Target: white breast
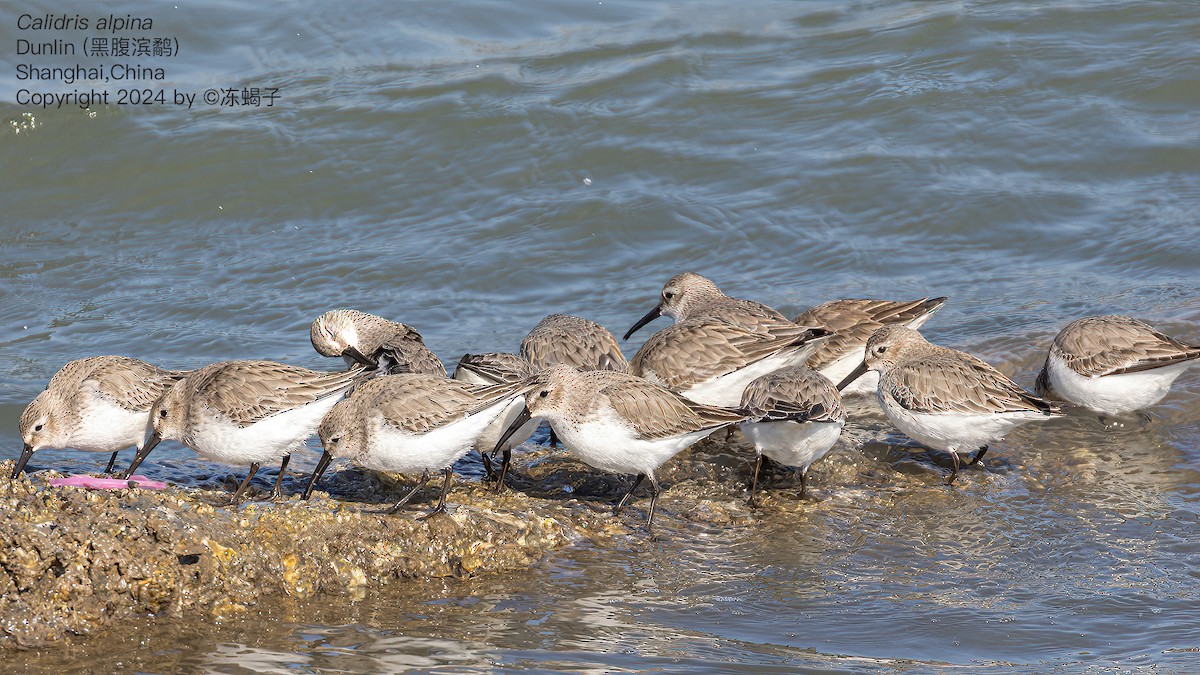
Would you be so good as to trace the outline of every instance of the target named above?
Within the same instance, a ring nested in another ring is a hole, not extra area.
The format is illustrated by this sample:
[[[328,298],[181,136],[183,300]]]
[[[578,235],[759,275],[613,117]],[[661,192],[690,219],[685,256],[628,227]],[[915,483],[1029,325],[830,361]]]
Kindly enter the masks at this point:
[[[974,451],[1002,437],[1014,427],[1029,421],[1051,419],[1047,416],[1036,412],[1014,412],[987,414],[941,413],[918,413],[903,408],[891,397],[881,393],[880,402],[884,412],[891,423],[907,436],[932,449],[965,453]]]
[[[184,444],[210,460],[237,465],[261,464],[278,461],[285,455],[300,448],[315,432],[325,414],[341,399],[341,393],[323,398],[308,405],[276,414],[245,427],[240,427],[214,411],[207,411]]]
[[[371,469],[411,474],[418,474],[440,470],[450,466],[474,447],[477,440],[490,424],[519,397],[515,395],[509,399],[502,400],[481,411],[422,434],[417,434],[386,425],[379,425],[369,436],[370,449],[367,454],[356,459],[357,464]]]
[[[554,427],[558,436],[568,450],[586,464],[600,470],[624,474],[642,474],[653,475],[654,471],[676,454],[711,433],[710,429],[659,440],[644,440],[637,438],[632,428],[620,421],[614,414],[611,419],[598,419],[584,422],[575,427],[561,425]]]

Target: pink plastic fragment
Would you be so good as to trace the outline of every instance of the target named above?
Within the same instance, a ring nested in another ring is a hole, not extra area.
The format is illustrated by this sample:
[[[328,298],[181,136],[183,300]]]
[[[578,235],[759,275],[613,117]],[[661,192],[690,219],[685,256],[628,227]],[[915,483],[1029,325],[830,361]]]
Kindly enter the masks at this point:
[[[167,483],[151,480],[141,475],[134,475],[127,479],[109,478],[99,478],[87,475],[73,475],[65,478],[50,479],[49,484],[53,486],[68,486],[110,490],[134,488],[158,490],[167,488]]]

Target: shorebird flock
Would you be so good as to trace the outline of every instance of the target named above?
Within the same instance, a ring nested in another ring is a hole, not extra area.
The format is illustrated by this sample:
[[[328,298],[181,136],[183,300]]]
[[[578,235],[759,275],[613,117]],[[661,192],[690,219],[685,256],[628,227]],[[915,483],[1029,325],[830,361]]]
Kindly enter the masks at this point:
[[[821,304],[790,320],[764,304],[727,296],[711,280],[689,271],[667,280],[656,306],[634,324],[624,339],[663,315],[673,320],[626,361],[613,334],[590,320],[562,314],[549,315],[522,340],[518,353],[464,354],[452,377],[413,327],[355,310],[335,308],[311,324],[310,339],[320,355],[343,358],[346,371],[324,372],[268,361],[224,361],[189,372],[167,370],[124,356],[93,356],[66,363],[26,408],[19,421],[23,450],[11,474],[15,480],[35,452],[52,447],[111,453],[105,472],[111,472],[120,450],[136,447],[135,459],[121,477],[128,479],[162,439],[174,439],[207,459],[249,468],[230,500],[236,506],[262,463],[281,463],[271,498],[279,498],[289,457],[317,433],[324,451],[302,495],[307,499],[332,461],[341,457],[364,468],[420,476],[419,484],[387,512],[397,511],[440,471],[443,481],[439,503],[423,517],[444,511],[454,463],[474,449],[498,491],[503,490],[513,448],[527,442],[540,422],[549,422],[552,441],[592,468],[636,477],[613,509],[618,513],[645,480],[650,486],[647,528],[652,527],[660,487],[654,473],[677,453],[718,430],[740,428],[757,453],[748,496],[753,506],[763,457],[799,470],[803,497],[810,466],[831,450],[848,419],[841,397],[874,393],[888,420],[905,435],[931,449],[948,453],[952,466],[945,482],[951,485],[962,468],[978,464],[993,443],[1017,425],[1060,417],[1069,407],[1111,417],[1137,412],[1162,400],[1175,378],[1200,359],[1200,349],[1162,334],[1141,321],[1123,316],[1088,316],[1066,325],[1053,341],[1033,394],[973,355],[927,342],[918,330],[946,301],[945,297],[907,301],[844,299]]]

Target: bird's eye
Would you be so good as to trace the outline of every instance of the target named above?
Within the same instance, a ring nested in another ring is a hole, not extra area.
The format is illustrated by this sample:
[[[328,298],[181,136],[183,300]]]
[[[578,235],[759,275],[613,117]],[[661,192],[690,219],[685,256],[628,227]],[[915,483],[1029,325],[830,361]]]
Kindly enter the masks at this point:
[[[40,432],[43,428],[44,424],[39,424],[35,426],[34,431],[36,432]]]
[[[336,444],[340,441],[340,437],[335,437],[330,439],[330,443]]]
[[[160,412],[160,418],[164,418],[165,419],[168,415],[168,413],[167,409],[161,409]]]
[[[541,390],[539,393],[539,397],[544,398],[548,397],[548,390]]]
[[[886,352],[888,347],[885,345],[879,345],[878,347],[877,345],[875,352],[878,354],[882,354]]]
[[[670,300],[674,297],[674,293],[669,291],[665,291],[663,294],[664,299]]]

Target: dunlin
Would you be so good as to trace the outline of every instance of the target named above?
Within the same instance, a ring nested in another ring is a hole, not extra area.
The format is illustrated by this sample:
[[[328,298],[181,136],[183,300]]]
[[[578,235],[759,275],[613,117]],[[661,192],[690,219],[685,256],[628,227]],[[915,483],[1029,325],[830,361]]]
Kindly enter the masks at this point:
[[[627,363],[614,336],[604,327],[592,321],[572,315],[553,314],[544,318],[521,342],[521,354],[529,363],[535,372],[556,364],[566,364],[581,370],[610,370],[623,372],[627,370]]]
[[[444,482],[439,504],[428,515],[443,511],[452,475],[452,464],[472,449],[481,433],[515,400],[519,402],[528,384],[518,383],[490,386],[471,385],[449,379],[417,374],[402,374],[371,379],[357,387],[353,393],[335,406],[321,423],[319,430],[324,452],[304,493],[308,497],[332,459],[342,456],[368,469],[422,475],[420,484],[388,511],[395,512],[429,481],[432,472],[444,471]]]
[[[378,368],[378,375],[410,372],[446,376],[445,366],[424,343],[421,335],[410,326],[352,309],[335,309],[322,314],[310,326],[310,337],[314,348],[323,356],[343,358],[349,367],[356,363],[371,368]]]
[[[713,282],[693,272],[674,276],[664,287],[659,304],[631,328],[626,337],[661,314],[672,317],[676,323],[656,333],[639,350],[630,362],[630,372],[680,393],[693,401],[721,407],[734,407],[739,404],[745,387],[756,378],[779,369],[802,364],[832,332],[823,328],[798,325],[765,305],[724,295]]]
[[[824,456],[838,439],[846,419],[839,393],[832,382],[818,372],[803,365],[780,370],[754,380],[745,390],[741,404],[741,412],[751,417],[740,425],[746,437],[754,444],[757,454],[749,501],[753,505],[763,455],[779,463],[800,469],[801,497],[806,493],[809,466]]]
[[[753,301],[730,297],[723,293],[713,281],[693,272],[684,272],[674,276],[665,283],[660,295],[660,302],[632,326],[622,338],[627,340],[635,332],[660,316],[667,316],[677,323],[690,318],[707,317],[722,323],[771,326],[776,323],[791,323],[779,312],[765,305]]]
[[[533,372],[527,360],[518,355],[507,353],[482,353],[478,354],[465,354],[460,360],[454,372],[453,379],[471,384],[485,385],[508,384],[525,381]],[[484,431],[475,442],[475,448],[479,453],[489,478],[497,478],[496,491],[503,490],[504,479],[511,461],[511,449],[523,443],[531,437],[541,420],[535,417],[509,438],[503,449],[503,458],[500,473],[496,474],[492,466],[492,454],[500,437],[521,411],[523,403],[518,396]]]
[[[72,448],[86,451],[111,453],[105,472],[110,473],[119,451],[132,446],[141,449],[145,440],[151,406],[168,387],[187,373],[164,370],[137,359],[121,356],[97,356],[72,361],[63,366],[51,379],[45,390],[38,394],[22,413],[18,426],[25,446],[11,476],[15,479],[35,452],[42,449]]]
[[[205,366],[175,383],[154,405],[150,413],[152,433],[125,475],[130,475],[162,439],[174,439],[210,460],[237,465],[249,465],[249,472],[234,493],[231,503],[237,504],[261,463],[281,461],[281,467],[271,497],[280,498],[282,480],[291,454],[315,432],[322,418],[365,371],[360,368],[335,373],[321,372],[269,361],[225,361]]]
[[[614,513],[619,512],[642,481],[648,478],[651,485],[651,501],[646,527],[651,528],[660,489],[653,473],[677,453],[719,429],[741,422],[746,417],[736,411],[702,405],[633,375],[612,371],[580,371],[565,365],[555,365],[536,376],[534,386],[525,396],[525,408],[501,438],[501,444],[531,417],[542,417],[550,423],[569,452],[588,465],[600,470],[637,476],[629,490],[615,506]]]
[[[869,299],[844,299],[827,302],[812,308],[797,316],[793,321],[800,325],[823,327],[834,332],[830,339],[820,344],[804,365],[818,371],[834,383],[840,382],[863,361],[866,342],[876,330],[886,325],[903,325],[917,330],[947,301],[946,297],[908,301],[893,301]],[[868,372],[842,390],[842,395],[873,394],[877,391],[878,373]]]
[[[839,387],[853,381],[868,369],[879,372],[878,398],[885,414],[892,424],[911,438],[933,449],[949,452],[953,463],[949,483],[957,476],[960,463],[959,453],[975,452],[967,466],[977,463],[987,451],[989,444],[1020,424],[1062,415],[1058,407],[1024,390],[990,365],[966,353],[928,343],[915,329],[893,325],[879,329],[868,339],[865,361],[845,378]]]
[[[1176,378],[1200,359],[1200,346],[1188,345],[1155,330],[1145,323],[1125,316],[1088,316],[1071,322],[1054,339],[1044,366],[1036,381],[1036,390],[1042,395],[1061,399],[1103,414],[1119,415],[1151,406],[1163,398]]]

